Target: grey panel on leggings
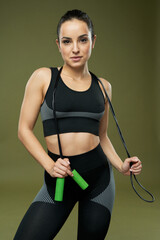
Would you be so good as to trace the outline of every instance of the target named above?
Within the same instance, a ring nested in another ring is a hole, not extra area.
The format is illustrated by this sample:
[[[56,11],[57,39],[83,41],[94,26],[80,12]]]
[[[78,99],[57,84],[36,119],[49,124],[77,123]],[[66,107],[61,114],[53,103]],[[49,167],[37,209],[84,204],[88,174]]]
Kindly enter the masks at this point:
[[[104,191],[94,198],[91,199],[91,201],[93,201],[104,206],[105,207],[111,212],[109,213],[112,213],[113,203],[114,205],[115,191],[115,184],[113,172],[112,167],[109,161],[110,173],[110,180],[109,184]]]
[[[36,196],[32,203],[35,202],[40,202],[38,201],[43,202],[50,203],[54,204],[55,203],[50,196],[47,190],[46,184],[44,182],[44,184]]]
[[[79,112],[81,111],[75,112],[62,112],[56,111],[56,116],[57,118],[74,117],[86,117],[98,120],[103,116],[104,112],[105,111],[100,112],[100,113],[84,112]],[[53,114],[53,110],[47,106],[46,101],[45,99],[43,106],[41,108],[41,117],[42,121],[50,119],[53,119],[54,118]]]

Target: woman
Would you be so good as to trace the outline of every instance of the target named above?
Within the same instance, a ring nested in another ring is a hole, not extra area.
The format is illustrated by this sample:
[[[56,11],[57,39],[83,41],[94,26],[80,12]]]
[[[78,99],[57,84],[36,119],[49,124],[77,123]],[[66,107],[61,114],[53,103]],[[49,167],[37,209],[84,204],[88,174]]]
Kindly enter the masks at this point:
[[[112,165],[123,175],[130,175],[131,170],[135,175],[140,174],[142,166],[140,160],[136,157],[127,158],[123,162],[117,154],[107,134],[109,109],[109,105],[102,86],[95,75],[88,70],[88,61],[95,45],[96,37],[94,31],[92,22],[86,13],[76,9],[66,12],[60,20],[57,29],[57,36],[56,43],[61,54],[64,62],[56,90],[55,108],[57,115],[62,150],[64,158],[60,158],[55,121],[53,114],[52,102],[53,98],[53,89],[57,74],[60,67],[40,68],[34,71],[29,80],[26,87],[19,120],[18,133],[19,138],[29,152],[38,162],[44,169],[44,183],[21,222],[14,239],[29,240],[53,239],[57,234],[63,225],[78,200],[78,228],[77,239],[82,240],[88,239],[101,240],[105,238],[109,226],[114,199],[115,189]],[[38,140],[33,133],[33,129],[37,119],[40,110],[48,153],[43,148]],[[56,177],[65,178],[64,197],[62,202],[58,202],[54,200]],[[73,180],[73,175],[71,170],[75,168],[88,183],[89,187],[83,191]],[[111,84],[103,78],[99,78],[102,82],[111,100]],[[131,161],[134,164],[130,167]]]

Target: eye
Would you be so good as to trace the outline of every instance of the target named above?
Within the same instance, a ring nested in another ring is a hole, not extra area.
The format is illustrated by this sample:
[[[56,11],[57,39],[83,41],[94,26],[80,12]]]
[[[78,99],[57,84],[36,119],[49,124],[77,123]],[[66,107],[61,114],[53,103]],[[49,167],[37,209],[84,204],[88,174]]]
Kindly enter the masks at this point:
[[[70,40],[64,40],[63,43],[66,44],[70,43]]]
[[[86,38],[82,38],[80,41],[84,43],[88,41],[88,39]]]

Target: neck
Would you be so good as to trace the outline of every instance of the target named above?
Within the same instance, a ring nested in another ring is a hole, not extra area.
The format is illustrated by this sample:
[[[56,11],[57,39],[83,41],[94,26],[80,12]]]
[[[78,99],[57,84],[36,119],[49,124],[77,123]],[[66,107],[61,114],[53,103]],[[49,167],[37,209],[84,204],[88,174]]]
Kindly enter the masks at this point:
[[[88,70],[88,66],[87,64],[76,68],[74,68],[66,64],[63,65],[62,74],[63,74],[74,79],[81,80],[79,79],[83,79],[87,77],[89,76],[87,75],[91,75],[90,74]]]

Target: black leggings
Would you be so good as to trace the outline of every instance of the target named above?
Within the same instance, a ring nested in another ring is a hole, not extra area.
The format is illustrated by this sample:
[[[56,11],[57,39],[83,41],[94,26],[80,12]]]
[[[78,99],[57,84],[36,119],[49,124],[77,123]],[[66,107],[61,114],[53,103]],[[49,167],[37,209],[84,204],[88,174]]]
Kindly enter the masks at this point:
[[[14,238],[14,240],[52,240],[57,234],[65,222],[77,201],[78,201],[78,227],[77,240],[86,240],[90,239],[95,240],[104,240],[109,227],[115,194],[115,187],[114,178],[111,165],[101,147],[100,143],[93,149],[84,153],[72,156],[63,156],[69,158],[71,169],[76,169],[79,173],[88,183],[89,187],[84,190],[81,189],[73,179],[69,175],[65,179],[63,202],[54,201],[54,195],[56,180],[56,178],[52,178],[45,170],[44,174],[44,184],[36,196],[21,222]],[[53,153],[48,150],[48,154],[55,162],[60,156]]]

